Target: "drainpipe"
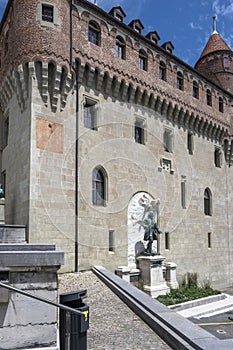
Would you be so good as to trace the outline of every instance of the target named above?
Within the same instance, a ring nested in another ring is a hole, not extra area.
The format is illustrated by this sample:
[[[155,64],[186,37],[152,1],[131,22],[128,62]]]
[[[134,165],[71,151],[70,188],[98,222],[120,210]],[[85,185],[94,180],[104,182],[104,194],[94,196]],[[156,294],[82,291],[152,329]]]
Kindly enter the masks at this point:
[[[78,116],[79,104],[78,82],[78,77],[76,63],[73,63],[73,12],[74,0],[71,0],[70,3],[70,68],[71,72],[73,71],[75,75],[76,85],[76,112],[75,110],[76,116],[76,133],[75,138],[76,136],[75,144],[76,142],[75,159],[75,263],[75,267],[74,265],[75,272],[78,272],[78,177],[78,146],[79,124],[78,126],[79,120]]]
[[[75,272],[78,272],[78,208],[78,195],[79,169],[78,157],[79,155],[79,105],[79,87],[78,76],[77,67],[75,67],[76,75],[76,139],[75,164],[75,192]]]

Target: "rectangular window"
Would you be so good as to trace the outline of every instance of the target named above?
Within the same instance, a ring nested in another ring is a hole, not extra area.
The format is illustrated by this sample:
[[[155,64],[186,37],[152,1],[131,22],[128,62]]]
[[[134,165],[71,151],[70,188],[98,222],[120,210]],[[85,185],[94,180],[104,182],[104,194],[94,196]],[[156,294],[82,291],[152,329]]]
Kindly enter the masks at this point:
[[[210,90],[208,89],[207,88],[206,97],[206,101],[208,106],[212,106],[212,94]]]
[[[97,103],[93,101],[90,101],[86,100],[84,106],[84,127],[94,130],[97,130]]]
[[[187,143],[188,151],[190,155],[193,155],[194,151],[194,135],[190,132],[188,132],[187,137]]]
[[[4,148],[8,145],[9,131],[9,115],[8,115],[4,117],[3,122],[3,127],[2,131],[3,129],[2,142],[2,148]]]
[[[115,232],[114,230],[110,230],[109,233],[109,252],[114,252],[115,250]]]
[[[4,196],[5,198],[6,192],[6,171],[3,171],[1,174],[1,183],[3,191]]]
[[[134,126],[134,136],[135,142],[142,144],[145,144],[145,120],[141,118],[136,117],[135,123]]]
[[[181,205],[183,209],[186,209],[186,179],[184,176],[181,182]]]
[[[165,151],[172,153],[173,151],[173,131],[170,129],[165,128],[164,131],[164,138],[163,136],[164,147]]]
[[[165,248],[166,250],[170,250],[170,236],[169,232],[165,232]]]
[[[212,245],[211,238],[211,232],[208,232],[208,249],[211,249]]]
[[[5,56],[8,52],[9,48],[9,31],[7,30],[6,34],[5,32],[4,46],[4,50]]]
[[[42,21],[44,21],[52,23],[54,22],[54,7],[46,4],[42,4]]]
[[[222,153],[220,148],[218,147],[216,147],[215,150],[214,154],[214,158],[215,166],[219,168],[221,168],[222,162]]]
[[[135,125],[135,142],[142,144],[144,144],[143,129],[139,126]]]

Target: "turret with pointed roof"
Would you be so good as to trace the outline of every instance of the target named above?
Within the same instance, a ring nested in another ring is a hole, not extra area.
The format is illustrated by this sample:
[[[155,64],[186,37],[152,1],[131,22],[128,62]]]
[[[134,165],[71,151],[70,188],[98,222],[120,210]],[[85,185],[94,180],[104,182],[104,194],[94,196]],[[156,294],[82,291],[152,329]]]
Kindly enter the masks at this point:
[[[213,17],[214,21],[213,32],[210,37],[200,57],[195,66],[197,70],[226,90],[233,94],[233,53],[230,47],[226,43],[216,29],[216,16]]]

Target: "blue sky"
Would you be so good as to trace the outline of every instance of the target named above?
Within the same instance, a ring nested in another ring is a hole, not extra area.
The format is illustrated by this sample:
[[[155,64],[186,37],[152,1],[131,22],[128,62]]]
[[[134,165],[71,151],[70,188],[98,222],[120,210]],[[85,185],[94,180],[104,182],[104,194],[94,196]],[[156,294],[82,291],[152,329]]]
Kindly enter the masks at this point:
[[[97,0],[97,4],[107,12],[114,6],[121,5],[127,16],[125,21],[127,24],[133,19],[140,18],[145,28],[143,34],[147,34],[150,30],[156,30],[161,38],[159,44],[163,44],[166,41],[171,41],[175,47],[174,54],[189,64],[193,66],[198,59],[208,39],[212,32],[213,24],[212,19],[213,15],[217,15],[217,31],[232,49],[233,47],[233,33],[232,29],[233,9],[233,0],[155,0]],[[0,0],[0,17],[1,17],[8,0]],[[90,0],[93,4],[94,0]]]

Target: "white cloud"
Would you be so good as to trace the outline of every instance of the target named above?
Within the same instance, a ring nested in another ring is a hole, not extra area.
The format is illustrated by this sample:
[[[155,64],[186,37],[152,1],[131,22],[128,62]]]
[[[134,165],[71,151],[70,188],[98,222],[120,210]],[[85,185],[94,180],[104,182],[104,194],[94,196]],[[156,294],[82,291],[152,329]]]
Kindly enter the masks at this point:
[[[191,28],[191,29],[196,30],[202,30],[203,29],[201,25],[197,23],[190,22],[189,25]]]
[[[224,16],[228,16],[233,14],[233,2],[232,0],[227,3],[229,4],[222,4],[220,0],[215,0],[213,3],[212,7],[215,14]]]

